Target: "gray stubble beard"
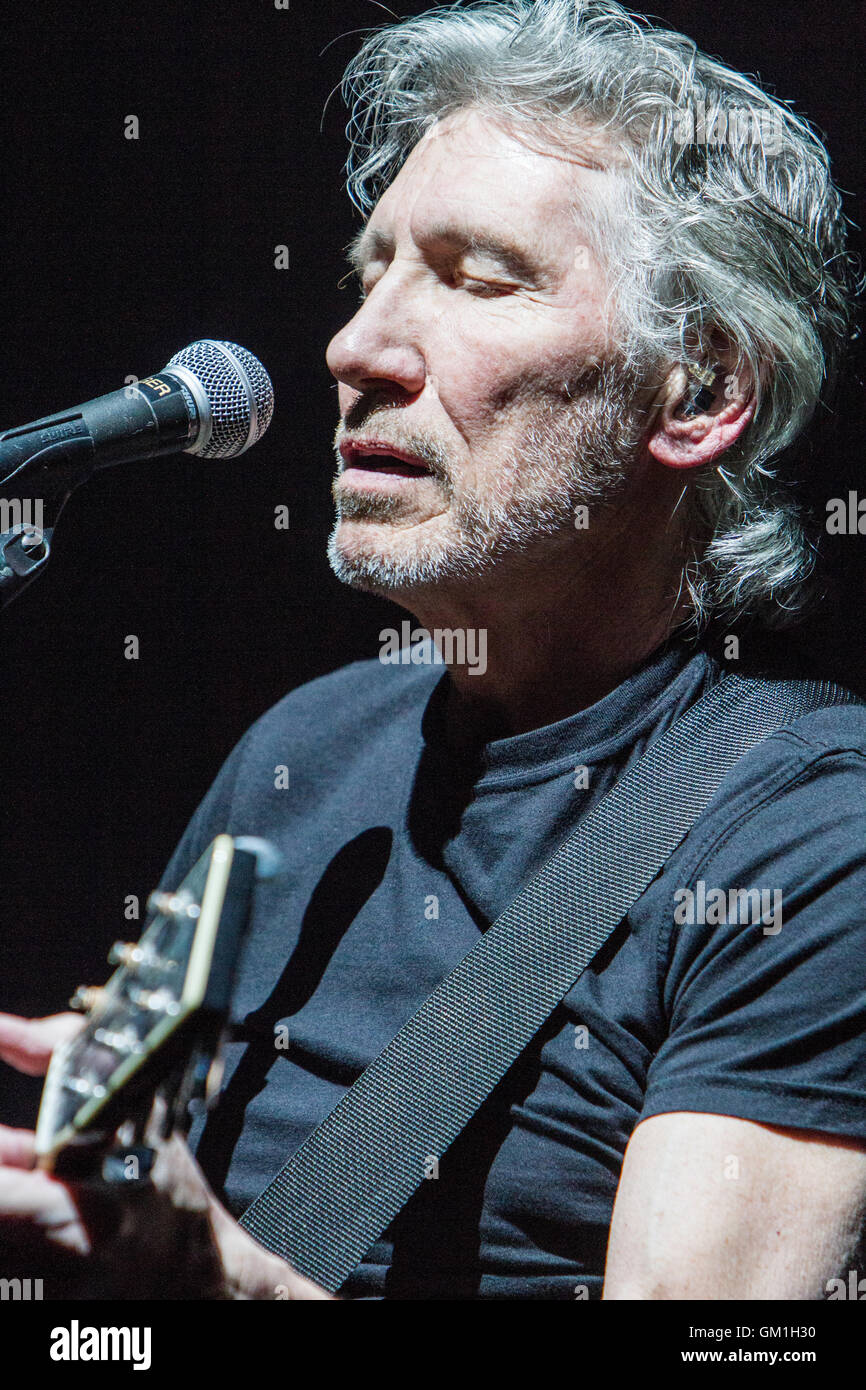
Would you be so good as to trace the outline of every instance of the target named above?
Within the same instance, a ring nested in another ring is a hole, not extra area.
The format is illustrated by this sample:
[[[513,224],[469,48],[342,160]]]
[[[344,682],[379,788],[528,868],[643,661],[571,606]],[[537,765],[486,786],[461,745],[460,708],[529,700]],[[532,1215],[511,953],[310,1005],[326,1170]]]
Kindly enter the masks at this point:
[[[405,557],[376,554],[349,557],[339,551],[337,539],[341,521],[354,519],[384,522],[399,515],[404,500],[392,493],[336,495],[337,518],[328,543],[328,559],[337,578],[359,589],[391,596],[486,576],[507,560],[529,559],[544,539],[573,533],[577,508],[586,506],[595,517],[616,507],[632,476],[643,430],[643,417],[634,404],[635,378],[619,368],[606,366],[547,390],[516,449],[521,458],[518,486],[506,500],[482,499],[454,488],[446,455],[430,436],[413,435],[411,449],[426,461],[448,501],[451,531]],[[513,406],[521,400],[517,395],[505,404]]]

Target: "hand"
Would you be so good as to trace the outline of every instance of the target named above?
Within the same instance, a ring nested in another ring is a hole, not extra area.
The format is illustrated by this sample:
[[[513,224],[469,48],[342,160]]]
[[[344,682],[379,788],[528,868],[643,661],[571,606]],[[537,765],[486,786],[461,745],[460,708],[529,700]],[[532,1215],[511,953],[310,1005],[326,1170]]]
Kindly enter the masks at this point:
[[[0,1059],[8,1063],[18,1071],[31,1075],[44,1075],[54,1049],[61,1043],[70,1039],[84,1026],[85,1018],[80,1013],[69,1012],[38,1019],[28,1019],[0,1012]]]
[[[332,1297],[259,1244],[241,1228],[214,1196],[187,1146],[178,1135],[163,1143],[147,1135],[157,1154],[149,1182],[139,1184],[62,1181],[34,1167],[34,1134],[0,1125],[0,1247],[4,1252],[4,1276],[43,1277],[48,1297],[92,1297],[118,1299],[328,1299]],[[35,1021],[0,1013],[0,1058],[28,1074],[44,1074],[54,1046],[74,1035],[84,1022],[78,1014],[63,1014]]]

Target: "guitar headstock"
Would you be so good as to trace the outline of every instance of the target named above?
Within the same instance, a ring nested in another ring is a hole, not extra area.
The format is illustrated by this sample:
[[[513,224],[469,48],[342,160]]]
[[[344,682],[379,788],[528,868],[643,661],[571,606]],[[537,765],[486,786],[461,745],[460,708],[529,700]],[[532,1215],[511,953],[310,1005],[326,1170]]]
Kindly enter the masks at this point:
[[[36,1133],[37,1161],[41,1167],[56,1168],[62,1156],[93,1145],[150,1105],[157,1088],[171,1077],[184,1104],[204,1079],[216,1053],[230,1005],[232,978],[247,921],[254,882],[274,872],[273,851],[262,841],[218,835],[174,892],[153,894],[147,905],[152,914],[138,943],[116,943],[108,957],[118,967],[103,988],[79,991],[73,1001],[88,1012],[80,1033],[55,1051],[46,1078]]]

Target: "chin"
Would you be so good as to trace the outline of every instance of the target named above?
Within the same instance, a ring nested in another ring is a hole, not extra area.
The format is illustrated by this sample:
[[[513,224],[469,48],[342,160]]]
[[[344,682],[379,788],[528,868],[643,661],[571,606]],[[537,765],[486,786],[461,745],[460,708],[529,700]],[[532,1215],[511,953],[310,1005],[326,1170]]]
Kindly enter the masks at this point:
[[[360,524],[349,521],[337,521],[328,542],[328,559],[337,578],[354,588],[397,601],[441,585],[443,578],[443,554],[432,555],[427,547],[422,549],[417,543],[402,546],[397,542],[393,528],[378,525],[372,534],[369,522]]]
[[[341,581],[353,587],[372,593],[392,593],[397,573],[404,568],[406,562],[400,562],[386,543],[377,544],[370,532],[368,524],[361,526],[357,523],[337,521],[328,542],[328,557],[332,570]]]

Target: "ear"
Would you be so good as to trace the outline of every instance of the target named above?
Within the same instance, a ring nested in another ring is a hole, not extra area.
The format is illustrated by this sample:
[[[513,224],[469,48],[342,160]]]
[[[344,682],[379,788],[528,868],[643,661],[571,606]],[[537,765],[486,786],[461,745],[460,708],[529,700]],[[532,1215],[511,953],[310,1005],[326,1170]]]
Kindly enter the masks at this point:
[[[691,416],[681,413],[692,383],[686,368],[678,364],[669,374],[655,402],[656,416],[646,446],[651,456],[667,467],[682,469],[697,467],[716,459],[737,440],[754,417],[755,403],[751,375],[741,363],[737,369],[727,370],[723,358],[719,360],[719,371],[713,391],[714,399],[706,408]]]

